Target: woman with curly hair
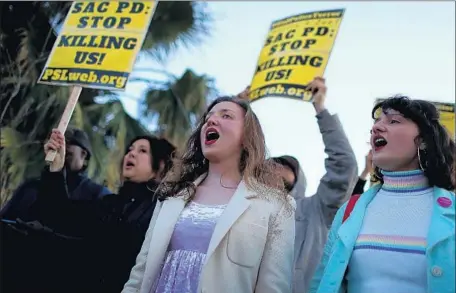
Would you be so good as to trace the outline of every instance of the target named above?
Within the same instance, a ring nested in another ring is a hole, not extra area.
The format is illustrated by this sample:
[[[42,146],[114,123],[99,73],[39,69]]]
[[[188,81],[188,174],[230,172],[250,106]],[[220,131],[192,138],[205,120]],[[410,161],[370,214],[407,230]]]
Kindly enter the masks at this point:
[[[144,242],[123,292],[160,293],[178,293],[215,292],[222,293],[243,292],[282,293],[291,292],[295,229],[294,222],[294,200],[284,192],[283,180],[275,174],[276,163],[266,160],[265,139],[258,119],[246,102],[236,98],[222,97],[212,103],[188,141],[186,151],[162,182],[157,190],[162,200],[155,210]]]
[[[314,277],[310,292],[315,293],[334,293],[338,292],[359,293],[402,293],[406,292],[421,293],[433,292],[448,293],[455,293],[455,200],[453,174],[455,144],[439,121],[438,111],[431,103],[420,100],[411,100],[407,97],[397,96],[388,99],[376,105],[372,112],[374,123],[371,133],[371,143],[376,177],[380,183],[375,185],[361,195],[357,201],[352,199],[341,208],[334,219],[319,269]]]

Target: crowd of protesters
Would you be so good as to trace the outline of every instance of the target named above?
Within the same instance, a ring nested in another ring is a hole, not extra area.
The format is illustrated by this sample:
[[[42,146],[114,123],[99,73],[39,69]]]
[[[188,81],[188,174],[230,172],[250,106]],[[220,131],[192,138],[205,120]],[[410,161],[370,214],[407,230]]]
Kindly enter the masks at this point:
[[[84,173],[92,150],[86,134],[77,130],[63,134],[54,129],[43,151],[58,151],[55,160],[43,172],[40,178],[23,184],[2,211],[2,292],[11,293],[33,292],[180,293],[340,293],[404,293],[455,293],[455,143],[439,121],[439,113],[431,103],[396,95],[379,103],[372,109],[371,149],[366,157],[365,168],[359,175],[354,153],[339,119],[325,108],[326,90],[325,79],[317,77],[308,85],[327,156],[324,174],[314,195],[306,196],[306,178],[297,159],[291,156],[268,157],[261,124],[249,104],[248,89],[234,97],[220,97],[210,104],[180,155],[169,141],[151,136],[141,136],[132,140],[123,158],[121,171],[122,185],[117,195],[88,179]]]

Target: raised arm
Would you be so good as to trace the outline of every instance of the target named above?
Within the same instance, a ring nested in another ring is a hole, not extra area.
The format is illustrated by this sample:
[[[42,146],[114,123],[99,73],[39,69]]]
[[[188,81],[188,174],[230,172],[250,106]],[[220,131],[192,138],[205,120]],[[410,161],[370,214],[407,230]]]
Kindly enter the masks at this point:
[[[308,85],[307,89],[312,93],[312,102],[317,114],[317,121],[322,134],[325,147],[325,153],[329,156],[325,161],[326,174],[322,178],[318,187],[316,197],[322,204],[322,209],[329,209],[329,212],[325,210],[323,214],[328,215],[328,225],[332,220],[332,216],[335,212],[349,197],[353,189],[357,179],[357,164],[355,155],[341,124],[337,116],[329,114],[325,107],[325,102],[327,89],[324,78],[317,77]],[[248,101],[249,87],[246,87],[237,97]]]
[[[294,250],[295,226],[295,219],[294,215],[295,209],[295,204],[291,196],[288,196],[291,204],[285,203],[278,213],[271,220],[266,243],[259,271],[258,278],[255,290],[256,293],[292,293],[293,264]]]
[[[339,208],[348,198],[351,194],[357,179],[357,163],[355,155],[341,125],[340,121],[336,115],[331,115],[326,109],[317,115],[319,127],[322,135],[325,148],[324,150],[328,157],[325,160],[325,164],[326,174],[321,178],[316,195],[322,203],[324,207],[335,209]]]
[[[65,143],[63,135],[54,131],[51,136],[51,138],[45,145],[45,154],[54,149],[58,152],[53,163],[45,169],[42,173],[36,201],[33,207],[33,213],[35,218],[51,228],[61,233],[77,236],[83,236],[96,230],[101,221],[105,212],[108,212],[109,208],[106,204],[109,203],[109,195],[102,200],[70,200],[66,182],[66,172],[63,167],[65,154]]]
[[[332,222],[332,215],[350,196],[357,179],[357,164],[355,155],[350,144],[337,115],[332,115],[326,110],[325,105],[326,93],[327,89],[323,78],[316,78],[309,84],[309,88],[313,93],[313,102],[317,115],[317,120],[325,147],[325,152],[328,156],[325,160],[325,165],[326,173],[321,179],[315,196],[322,204],[322,209],[331,209],[330,213],[324,212],[324,214],[329,216],[327,220],[328,224]]]
[[[66,180],[66,172],[64,168],[65,148],[65,137],[59,132],[53,129],[50,139],[44,146],[44,151],[45,155],[52,150],[58,151],[52,164],[46,166],[42,172],[39,185],[36,202],[33,206],[32,211],[34,217],[46,224],[54,226],[54,224],[60,222],[57,220],[60,216],[62,203],[69,201],[69,195]]]

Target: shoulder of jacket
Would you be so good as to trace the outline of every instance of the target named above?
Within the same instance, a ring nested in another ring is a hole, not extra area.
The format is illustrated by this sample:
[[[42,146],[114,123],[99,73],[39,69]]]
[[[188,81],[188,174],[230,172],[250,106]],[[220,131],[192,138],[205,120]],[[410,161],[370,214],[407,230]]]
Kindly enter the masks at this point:
[[[296,203],[294,198],[290,195],[285,192],[275,188],[261,184],[257,182],[251,182],[253,183],[250,189],[250,194],[245,197],[248,198],[258,198],[267,202],[272,205],[276,209],[278,213],[282,211],[287,214],[291,214],[295,212],[296,208]]]
[[[443,188],[437,187],[435,187],[436,190],[441,193],[448,196],[448,197],[455,198],[455,193],[454,191],[450,191]]]

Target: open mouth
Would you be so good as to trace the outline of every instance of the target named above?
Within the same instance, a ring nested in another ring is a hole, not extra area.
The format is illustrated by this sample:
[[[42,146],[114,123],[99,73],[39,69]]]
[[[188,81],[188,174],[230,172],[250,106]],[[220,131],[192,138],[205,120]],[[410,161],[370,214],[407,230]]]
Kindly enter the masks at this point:
[[[133,162],[129,161],[127,161],[125,165],[126,168],[130,168],[135,166],[135,164]]]
[[[377,151],[381,149],[387,145],[387,142],[385,138],[381,136],[376,136],[373,141],[374,143],[374,150]]]
[[[205,141],[205,145],[211,145],[215,143],[220,137],[220,136],[217,130],[213,128],[208,128],[206,131]]]

